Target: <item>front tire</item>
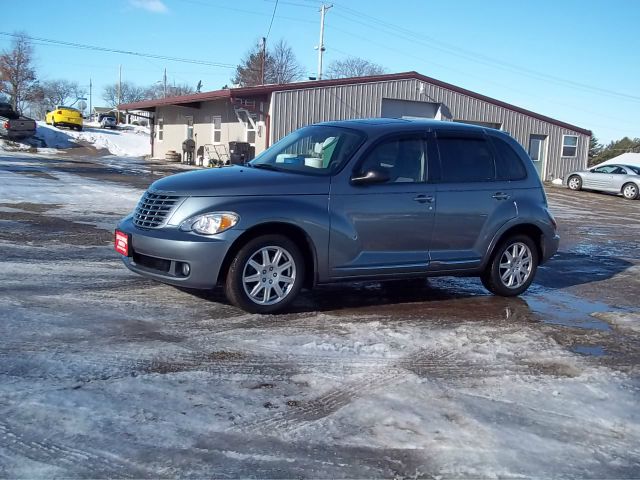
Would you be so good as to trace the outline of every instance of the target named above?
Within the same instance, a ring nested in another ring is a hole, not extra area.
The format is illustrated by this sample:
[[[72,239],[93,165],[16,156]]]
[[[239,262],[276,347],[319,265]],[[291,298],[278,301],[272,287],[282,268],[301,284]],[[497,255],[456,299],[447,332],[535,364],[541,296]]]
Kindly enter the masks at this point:
[[[530,237],[523,235],[516,235],[508,239],[499,246],[494,253],[490,262],[481,278],[483,285],[493,294],[507,297],[519,295],[528,289],[535,276],[539,260],[536,246]]]
[[[288,238],[281,235],[264,235],[251,240],[240,249],[231,263],[226,277],[225,292],[228,299],[232,304],[250,313],[266,314],[283,310],[293,301],[301,289],[304,281],[305,271],[304,259],[297,245]]]
[[[568,180],[567,184],[569,189],[572,190],[577,191],[582,189],[582,178],[577,175],[572,175]]]
[[[621,191],[624,198],[631,200],[634,200],[638,198],[639,194],[639,190],[637,185],[633,183],[629,182],[629,183],[624,184]]]

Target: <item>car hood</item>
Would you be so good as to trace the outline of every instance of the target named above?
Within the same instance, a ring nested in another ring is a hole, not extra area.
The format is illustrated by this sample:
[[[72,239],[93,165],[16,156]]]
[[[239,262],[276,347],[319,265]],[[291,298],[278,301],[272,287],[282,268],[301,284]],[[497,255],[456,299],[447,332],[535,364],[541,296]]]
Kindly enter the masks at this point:
[[[230,167],[214,168],[182,173],[163,178],[153,183],[149,189],[153,193],[164,193],[182,196],[245,196],[329,194],[330,177],[313,176],[239,166]]]

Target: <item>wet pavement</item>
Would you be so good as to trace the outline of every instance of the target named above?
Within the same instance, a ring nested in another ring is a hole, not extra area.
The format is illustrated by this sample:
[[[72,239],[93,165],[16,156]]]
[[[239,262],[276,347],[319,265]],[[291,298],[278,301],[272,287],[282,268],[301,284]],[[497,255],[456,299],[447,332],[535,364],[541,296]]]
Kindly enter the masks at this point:
[[[520,299],[489,296],[477,279],[459,278],[337,284],[303,293],[288,314],[273,316],[248,315],[229,305],[221,292],[187,292],[128,273],[111,247],[112,225],[135,205],[137,198],[152,180],[190,167],[154,161],[103,156],[0,154],[0,259],[0,477],[8,477],[320,477],[409,477],[413,478],[513,476],[605,478],[640,477],[640,435],[638,366],[640,359],[640,201],[548,186],[549,205],[557,218],[562,239],[560,253],[539,270],[534,285]]]

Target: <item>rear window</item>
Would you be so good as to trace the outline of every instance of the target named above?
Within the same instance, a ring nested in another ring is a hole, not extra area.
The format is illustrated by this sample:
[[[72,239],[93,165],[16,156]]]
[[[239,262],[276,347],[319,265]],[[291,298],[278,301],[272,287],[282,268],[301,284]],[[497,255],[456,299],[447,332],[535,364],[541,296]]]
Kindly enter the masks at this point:
[[[483,137],[461,137],[447,137],[438,139],[438,145],[441,163],[441,181],[446,183],[494,181],[495,177],[495,166],[491,148],[489,144]]]
[[[500,180],[521,180],[526,178],[527,174],[526,170],[519,155],[515,151],[509,144],[500,138],[492,137],[492,141],[496,149],[497,154],[496,161],[496,177]]]

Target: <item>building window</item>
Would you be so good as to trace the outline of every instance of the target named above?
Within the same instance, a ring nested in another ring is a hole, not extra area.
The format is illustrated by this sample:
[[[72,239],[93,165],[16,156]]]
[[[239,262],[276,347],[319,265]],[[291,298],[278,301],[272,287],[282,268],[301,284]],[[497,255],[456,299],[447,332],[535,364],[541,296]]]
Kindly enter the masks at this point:
[[[159,118],[158,121],[157,128],[158,126],[157,133],[157,139],[158,141],[162,141],[163,140],[163,136],[164,124],[163,118]]]
[[[186,138],[189,139],[193,139],[194,135],[194,128],[193,117],[191,116],[187,116],[185,117],[186,123]]]
[[[247,135],[247,142],[254,146],[256,141],[256,132],[255,123],[257,120],[257,114],[251,114],[251,118],[245,123],[246,127]]]
[[[563,135],[562,152],[562,157],[576,157],[577,155],[578,136],[572,135]]]
[[[222,123],[222,117],[220,116],[214,116],[212,117],[213,139],[213,144],[217,144],[221,143]]]

